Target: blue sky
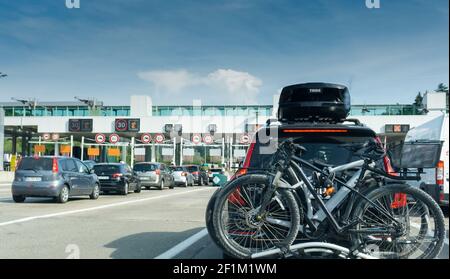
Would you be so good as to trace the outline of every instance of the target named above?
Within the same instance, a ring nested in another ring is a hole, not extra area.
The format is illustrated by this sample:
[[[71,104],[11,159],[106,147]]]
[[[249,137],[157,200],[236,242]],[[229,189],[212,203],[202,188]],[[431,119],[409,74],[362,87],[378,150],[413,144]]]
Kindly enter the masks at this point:
[[[73,96],[94,97],[108,104],[128,104],[130,94],[151,95],[155,104],[191,104],[193,97],[207,104],[271,104],[273,95],[286,85],[310,81],[322,81],[342,83],[350,86],[354,103],[411,103],[418,91],[432,90],[441,82],[448,84],[449,70],[449,0],[381,0],[381,9],[366,9],[365,0],[219,0],[215,1],[185,0],[81,0],[81,9],[66,9],[65,0],[0,0],[0,71],[10,75],[0,81],[0,101],[9,101],[12,96],[48,101],[73,100]]]

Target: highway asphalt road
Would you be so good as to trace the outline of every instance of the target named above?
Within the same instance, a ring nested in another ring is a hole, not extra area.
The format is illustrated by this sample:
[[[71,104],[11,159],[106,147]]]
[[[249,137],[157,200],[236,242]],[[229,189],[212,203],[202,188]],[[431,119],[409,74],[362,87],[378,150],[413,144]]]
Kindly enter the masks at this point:
[[[144,190],[139,194],[131,193],[127,196],[115,195],[102,195],[97,201],[86,198],[71,199],[67,204],[58,204],[49,199],[30,198],[23,204],[14,203],[10,195],[10,183],[0,183],[0,258],[116,258],[139,259],[162,258],[195,259],[222,259],[222,252],[211,240],[205,229],[205,208],[210,197],[217,188],[211,187],[194,187],[159,190]],[[449,258],[448,238],[440,258]],[[448,232],[448,212],[446,220]]]

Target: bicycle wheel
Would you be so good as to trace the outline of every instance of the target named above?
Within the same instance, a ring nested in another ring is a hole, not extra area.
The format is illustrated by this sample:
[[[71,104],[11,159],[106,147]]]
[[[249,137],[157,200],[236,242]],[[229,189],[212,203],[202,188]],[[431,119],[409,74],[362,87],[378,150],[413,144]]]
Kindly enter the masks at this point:
[[[290,191],[283,189],[277,189],[269,204],[266,208],[266,213],[259,217],[257,213],[261,205],[264,191],[269,185],[268,175],[254,174],[242,176],[233,181],[221,190],[222,193],[217,197],[213,212],[213,222],[216,238],[219,242],[219,246],[223,248],[227,254],[237,258],[248,258],[254,253],[260,252],[275,248],[287,247],[294,241],[298,232],[300,220],[299,209],[294,197]]]
[[[399,258],[404,259],[413,258],[424,259],[435,258],[443,248],[445,235],[445,226],[443,213],[435,201],[423,191],[405,184],[385,186],[371,192],[366,197],[377,206],[377,207],[363,199],[356,207],[352,218],[360,221],[351,234],[353,244],[362,252],[380,258]]]

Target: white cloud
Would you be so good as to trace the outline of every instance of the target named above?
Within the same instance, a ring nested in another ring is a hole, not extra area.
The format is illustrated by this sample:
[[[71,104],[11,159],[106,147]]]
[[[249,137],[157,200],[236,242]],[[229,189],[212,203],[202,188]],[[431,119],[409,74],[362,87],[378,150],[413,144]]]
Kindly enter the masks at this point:
[[[192,93],[200,91],[204,91],[212,93],[226,93],[224,94],[214,94],[215,100],[220,96],[221,101],[248,104],[256,104],[262,81],[258,78],[246,72],[242,72],[229,69],[219,69],[204,76],[181,69],[182,70],[164,71],[150,71],[138,73],[138,77],[151,83],[155,88],[158,93],[163,93],[171,95],[179,95],[179,93]],[[204,98],[208,98],[212,94],[207,94]],[[211,100],[203,100],[204,103]],[[186,96],[191,94],[182,94]]]
[[[144,80],[151,82],[155,86],[156,90],[161,91],[165,91],[171,93],[177,93],[189,86],[191,86],[198,82],[198,80],[186,70],[178,70],[174,71],[154,71],[142,72],[138,73],[138,77]]]

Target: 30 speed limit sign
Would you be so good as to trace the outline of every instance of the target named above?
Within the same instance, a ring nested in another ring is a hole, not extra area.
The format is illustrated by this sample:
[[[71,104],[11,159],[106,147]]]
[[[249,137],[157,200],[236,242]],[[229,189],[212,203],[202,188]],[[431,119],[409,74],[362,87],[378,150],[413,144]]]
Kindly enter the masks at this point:
[[[115,144],[115,143],[119,142],[120,138],[117,134],[111,134],[109,137],[109,141],[111,144]]]
[[[101,143],[105,143],[106,139],[106,136],[103,134],[96,134],[95,139],[96,143],[103,144]]]
[[[141,137],[141,142],[145,144],[146,144],[150,143],[152,139],[150,134],[143,134]]]

